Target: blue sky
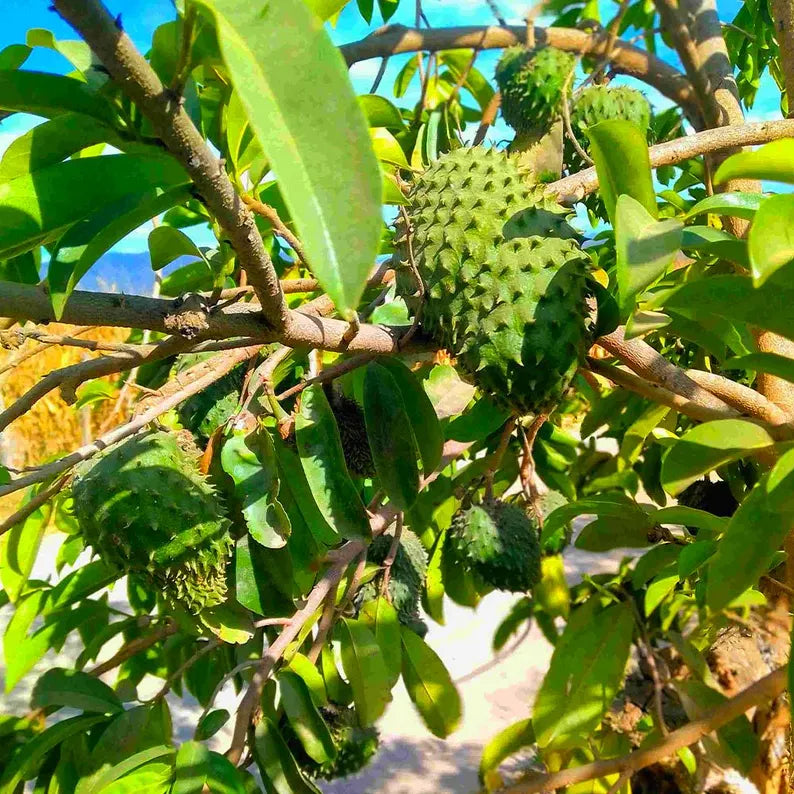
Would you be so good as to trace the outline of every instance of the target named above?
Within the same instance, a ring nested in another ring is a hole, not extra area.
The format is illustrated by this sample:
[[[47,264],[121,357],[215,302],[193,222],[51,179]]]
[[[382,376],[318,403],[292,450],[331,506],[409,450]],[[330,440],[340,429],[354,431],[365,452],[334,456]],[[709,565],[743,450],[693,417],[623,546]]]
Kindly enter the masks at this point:
[[[27,29],[39,27],[51,30],[58,39],[76,39],[75,32],[54,12],[49,10],[49,0],[28,0],[24,2],[6,3],[0,34],[0,49],[11,44],[24,43]],[[155,27],[173,19],[175,14],[173,0],[105,0],[113,15],[121,13],[125,30],[142,50],[146,51]],[[423,0],[424,11],[432,26],[493,24],[495,20],[485,0]],[[376,12],[371,26],[367,26],[357,10],[355,0],[351,0],[329,32],[334,41],[341,44],[362,38],[382,23]],[[762,120],[780,117],[776,89],[768,75],[749,116],[750,120]],[[37,47],[23,68],[63,72],[71,68],[58,54]],[[35,118],[17,114],[0,123],[0,154],[13,138],[39,121]],[[359,93],[368,92],[378,68],[380,60],[371,60],[354,65],[350,72],[352,82]],[[495,0],[502,13],[509,23],[520,24],[532,0]],[[147,227],[143,227],[117,246],[114,252],[130,255],[146,251]],[[379,92],[390,97],[394,78],[409,55],[392,57]],[[401,5],[391,22],[413,25],[414,0],[402,0]],[[499,52],[492,51],[480,54],[476,65],[487,77],[491,77]],[[739,6],[738,0],[720,0],[721,18],[725,21],[732,20]],[[615,0],[599,0],[603,20],[611,19],[617,7]],[[656,108],[663,108],[669,103],[655,91],[640,85]],[[492,142],[508,136],[507,129],[498,124],[491,136]],[[668,50],[659,54],[667,60],[677,64],[675,55]],[[410,92],[400,104],[410,104],[417,99]],[[551,19],[540,17],[538,24],[548,24]],[[198,242],[210,244],[200,232]]]

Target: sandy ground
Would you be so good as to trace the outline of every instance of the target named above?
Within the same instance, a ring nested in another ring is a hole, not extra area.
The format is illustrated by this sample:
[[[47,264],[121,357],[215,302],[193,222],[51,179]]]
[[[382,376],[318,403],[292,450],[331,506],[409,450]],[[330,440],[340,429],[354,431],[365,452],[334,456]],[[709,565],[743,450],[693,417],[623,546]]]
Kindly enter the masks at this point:
[[[381,750],[371,764],[357,776],[320,785],[327,794],[472,794],[478,790],[476,773],[482,748],[499,730],[529,715],[531,704],[551,656],[551,648],[536,626],[513,653],[478,674],[469,675],[493,659],[491,648],[492,633],[517,597],[502,593],[491,593],[475,610],[464,609],[448,601],[445,605],[446,625],[440,626],[431,621],[427,641],[443,659],[454,679],[458,680],[465,711],[460,728],[444,742],[433,737],[420,720],[401,683],[394,690],[394,699],[378,726],[381,733]],[[0,712],[21,714],[27,709],[29,694],[37,675],[52,666],[69,664],[81,649],[79,641],[68,642],[59,656],[51,652],[9,695],[0,696]],[[636,555],[636,550],[595,555],[573,550],[568,556],[565,569],[571,583],[583,574],[615,570],[624,553]],[[200,707],[191,699],[169,698],[176,735],[181,741],[191,738]],[[43,579],[52,574],[56,551],[63,535],[46,538],[32,576]],[[233,710],[236,699],[231,688],[222,692],[215,705]],[[160,679],[144,680],[138,693],[145,698],[159,689]],[[213,739],[214,749],[223,750],[229,745],[229,725]],[[110,596],[111,604],[124,605],[124,588],[117,586]],[[0,609],[0,631],[4,630],[12,609]],[[116,650],[108,647],[102,659]],[[0,680],[5,679],[0,665]]]

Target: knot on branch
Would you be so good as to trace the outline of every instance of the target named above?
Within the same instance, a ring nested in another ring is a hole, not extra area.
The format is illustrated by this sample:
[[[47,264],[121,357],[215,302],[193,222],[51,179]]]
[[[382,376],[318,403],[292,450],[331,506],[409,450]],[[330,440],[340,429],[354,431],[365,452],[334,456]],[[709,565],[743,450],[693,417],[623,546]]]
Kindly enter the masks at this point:
[[[4,331],[0,331],[0,347],[7,350],[17,350],[24,343],[26,336],[22,330],[17,328]]]
[[[209,328],[208,318],[209,312],[206,300],[200,295],[192,292],[175,303],[175,311],[164,318],[164,326],[168,332],[179,335],[189,340],[198,336]]]

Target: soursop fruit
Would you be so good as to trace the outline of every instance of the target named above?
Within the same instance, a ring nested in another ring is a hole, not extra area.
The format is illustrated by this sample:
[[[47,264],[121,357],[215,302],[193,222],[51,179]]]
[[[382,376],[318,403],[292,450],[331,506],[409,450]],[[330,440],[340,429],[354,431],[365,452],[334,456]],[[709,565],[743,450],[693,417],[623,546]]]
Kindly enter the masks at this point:
[[[358,477],[375,477],[375,469],[366,429],[364,413],[360,405],[353,399],[343,394],[340,390],[331,388],[326,391],[339,431],[345,460],[349,473]]]
[[[563,88],[575,64],[575,56],[553,47],[529,50],[520,45],[506,49],[496,67],[495,78],[501,93],[501,110],[506,123],[519,133],[540,130],[545,132],[559,116]]]
[[[76,515],[85,540],[104,561],[120,570],[144,576],[170,599],[179,603],[192,613],[221,604],[226,599],[227,589],[225,573],[233,542],[229,533],[229,524],[215,490],[199,471],[193,447],[184,443],[179,434],[152,431],[128,439],[105,450],[79,467],[72,486]]]
[[[409,530],[403,529],[400,541],[391,569],[388,588],[389,596],[401,623],[422,636],[428,631],[420,616],[419,607],[421,592],[425,582],[427,571],[427,554],[423,545],[417,536]],[[393,539],[392,535],[381,535],[373,540],[367,552],[367,561],[381,566],[388,555]],[[357,600],[358,604],[377,598],[380,591],[380,575],[359,589]]]
[[[410,197],[410,250],[403,227],[399,255],[406,264],[411,254],[425,285],[422,321],[424,330],[453,355],[462,370],[501,405],[521,414],[547,412],[561,399],[586,353],[586,261],[572,228],[566,221],[564,209],[544,193],[544,187],[528,183],[516,160],[502,152],[476,147],[459,149],[441,157],[417,179]],[[412,310],[417,311],[417,300],[407,293],[415,287],[409,268],[401,268],[398,286]]]
[[[487,584],[497,589],[513,592],[528,592],[540,579],[540,550],[537,527],[524,510],[517,506],[494,499],[488,499],[482,503],[459,511],[453,518],[447,537],[444,552],[471,570]]]
[[[289,748],[303,773],[310,779],[334,780],[355,774],[368,764],[379,748],[379,734],[376,728],[372,727],[361,728],[358,724],[354,707],[343,707],[330,704],[320,708],[320,713],[329,729],[337,750],[337,756],[331,761],[319,764],[308,755],[289,723],[285,722],[282,727],[282,732]]]
[[[575,96],[571,114],[571,129],[583,150],[589,153],[589,139],[585,130],[599,122],[617,119],[623,119],[633,122],[647,135],[650,126],[651,109],[647,99],[640,91],[626,86],[591,85]],[[575,171],[587,166],[572,145],[566,138],[565,162]]]
[[[206,442],[216,429],[227,422],[233,415],[237,408],[246,372],[246,364],[241,364],[200,392],[185,400],[178,408],[178,415],[181,425]],[[184,354],[178,357],[172,369],[172,377],[211,357],[213,353],[199,353],[197,354]]]

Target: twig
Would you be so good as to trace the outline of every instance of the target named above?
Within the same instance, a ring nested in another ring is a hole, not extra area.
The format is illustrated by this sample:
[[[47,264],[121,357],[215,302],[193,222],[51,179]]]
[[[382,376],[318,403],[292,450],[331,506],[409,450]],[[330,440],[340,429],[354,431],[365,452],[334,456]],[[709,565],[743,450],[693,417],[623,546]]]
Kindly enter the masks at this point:
[[[318,626],[317,634],[307,655],[307,657],[312,663],[316,663],[336,617],[336,606],[337,586],[344,570],[337,570],[336,581],[332,585],[324,600],[323,609]]]
[[[34,496],[25,504],[5,519],[0,524],[0,537],[15,526],[24,521],[38,509],[63,489],[69,479],[70,475],[65,475],[57,480],[51,485]]]
[[[196,15],[196,9],[194,5],[187,5],[183,21],[179,55],[172,80],[169,88],[174,97],[181,98],[190,69],[190,59]]]
[[[257,294],[263,311],[271,324],[279,331],[288,327],[290,314],[274,268],[252,216],[238,196],[220,161],[210,149],[183,106],[174,102],[153,69],[136,48],[127,34],[119,29],[113,17],[99,0],[54,0],[53,7],[80,34],[115,80],[150,122],[155,132],[188,173],[199,193],[231,242]]]
[[[571,83],[575,72],[575,65],[571,70],[563,86],[561,94],[561,110],[565,132],[575,150],[583,162],[593,165],[593,160],[581,146],[573,131],[571,122],[568,92]]]
[[[298,239],[280,218],[276,209],[250,195],[244,194],[242,198],[246,205],[255,213],[265,218],[270,222],[277,234],[284,238],[295,252],[300,261],[308,267],[308,261],[301,243]]]
[[[382,597],[387,597],[389,583],[390,581],[392,567],[400,546],[400,541],[403,529],[404,514],[402,512],[398,514],[393,538],[387,555],[384,560],[382,578],[380,588],[380,593]]]
[[[499,443],[494,453],[492,460],[485,473],[485,493],[487,499],[493,497],[493,482],[495,473],[501,465],[506,451],[509,445],[510,439],[516,426],[516,417],[510,417],[505,424],[502,430]]]
[[[485,0],[489,8],[499,24],[502,26],[506,26],[507,24],[506,20],[502,15],[495,1],[496,0]]]
[[[610,788],[607,794],[617,794],[626,783],[630,780],[631,776],[631,772],[623,772],[619,777],[617,781]]]
[[[471,145],[476,146],[482,144],[487,134],[488,130],[495,120],[501,103],[501,93],[497,90],[491,98],[487,106],[482,115],[480,124]]]
[[[389,56],[384,56],[381,61],[378,71],[369,92],[371,94],[375,94],[377,91],[384,76],[389,60]]]
[[[404,206],[400,206],[400,212],[402,217],[405,233],[406,245],[408,257],[408,263],[416,283],[418,294],[418,305],[411,325],[409,329],[400,339],[398,343],[398,348],[401,348],[409,342],[416,332],[421,321],[425,296],[425,285],[416,263],[414,256],[412,242],[412,229],[410,219]]]
[[[730,722],[764,701],[772,700],[786,689],[787,670],[784,666],[761,679],[738,695],[708,712],[702,717],[687,724],[648,748],[638,750],[620,758],[602,760],[562,770],[556,773],[536,776],[529,780],[504,789],[502,794],[539,794],[549,792],[578,783],[615,774],[632,773],[649,766],[672,755],[678,750],[696,743],[704,736]]]
[[[308,379],[284,391],[275,398],[279,401],[283,401],[298,394],[310,386],[320,383],[324,383],[337,378],[346,373],[365,365],[375,357],[370,354],[365,354],[346,359],[325,369],[316,376]]]
[[[0,375],[6,374],[6,372],[15,368],[25,361],[46,351],[50,347],[52,343],[46,342],[42,342],[41,346],[22,352],[18,355],[10,359],[0,367]],[[7,331],[0,331],[0,344],[14,346],[21,344],[24,339],[30,336],[29,332],[25,329],[20,328]],[[72,335],[72,338],[96,330],[94,326],[90,326],[76,330]],[[17,343],[17,339],[21,340]]]
[[[108,660],[91,669],[90,674],[98,677],[120,665],[125,661],[146,650],[166,638],[176,633],[178,629],[175,623],[169,619],[159,627],[150,633],[132,640],[124,646]]]
[[[619,8],[615,16],[607,26],[607,39],[603,57],[599,63],[588,76],[583,83],[582,87],[596,81],[610,63],[619,34],[621,24],[630,4],[630,0],[621,0]]]
[[[539,526],[542,530],[543,522],[543,513],[539,503],[540,495],[537,488],[536,477],[536,471],[533,454],[533,447],[539,431],[548,419],[548,413],[539,413],[533,420],[528,429],[524,430],[523,425],[519,425],[523,443],[523,458],[520,470],[520,478],[525,497],[532,509]]]
[[[209,372],[153,406],[139,416],[101,436],[92,442],[57,460],[41,467],[38,470],[0,487],[0,497],[50,478],[70,469],[80,462],[89,458],[108,446],[136,433],[156,418],[203,389],[220,378],[239,363],[256,354],[261,349],[259,345],[233,351],[217,368]]]
[[[168,677],[159,691],[151,698],[142,702],[147,703],[154,703],[159,701],[166,696],[171,689],[175,681],[177,680],[202,657],[211,651],[219,647],[221,643],[216,637],[206,642],[189,658],[172,673]]]

